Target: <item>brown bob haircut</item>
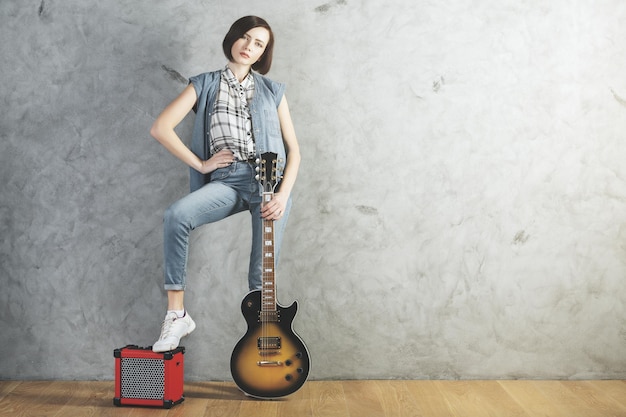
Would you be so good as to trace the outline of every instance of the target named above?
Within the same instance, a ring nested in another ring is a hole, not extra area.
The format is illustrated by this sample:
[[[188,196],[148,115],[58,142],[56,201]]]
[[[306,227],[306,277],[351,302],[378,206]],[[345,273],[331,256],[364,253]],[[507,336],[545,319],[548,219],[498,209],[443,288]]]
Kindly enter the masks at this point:
[[[262,27],[268,30],[269,34],[269,39],[264,52],[260,59],[252,65],[252,69],[262,74],[265,74],[269,72],[272,63],[274,40],[273,33],[268,23],[262,18],[255,16],[245,16],[234,22],[225,37],[222,45],[224,54],[231,63],[233,59],[231,51],[233,44],[239,39],[243,37],[248,30],[258,27]]]

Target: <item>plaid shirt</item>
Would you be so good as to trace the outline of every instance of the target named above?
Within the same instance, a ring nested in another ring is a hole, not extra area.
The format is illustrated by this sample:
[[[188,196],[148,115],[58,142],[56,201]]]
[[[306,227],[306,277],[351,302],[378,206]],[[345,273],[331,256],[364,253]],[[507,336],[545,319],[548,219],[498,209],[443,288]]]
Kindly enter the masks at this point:
[[[210,147],[211,155],[225,148],[230,149],[238,160],[246,160],[255,156],[255,146],[252,131],[252,126],[248,103],[254,96],[254,77],[250,74],[240,83],[227,65],[221,74],[220,87],[215,101],[214,112],[211,118],[210,134],[211,140]]]

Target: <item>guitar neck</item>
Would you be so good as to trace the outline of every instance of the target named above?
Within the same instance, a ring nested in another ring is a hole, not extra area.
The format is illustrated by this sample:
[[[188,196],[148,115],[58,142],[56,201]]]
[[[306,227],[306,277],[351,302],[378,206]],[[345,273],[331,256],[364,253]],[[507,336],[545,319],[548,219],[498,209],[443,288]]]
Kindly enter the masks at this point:
[[[274,221],[263,219],[263,243],[262,248],[263,252],[262,263],[262,294],[261,321],[276,321],[277,302],[276,297],[275,257],[274,230]],[[263,193],[263,200],[265,204],[272,199],[273,193]]]

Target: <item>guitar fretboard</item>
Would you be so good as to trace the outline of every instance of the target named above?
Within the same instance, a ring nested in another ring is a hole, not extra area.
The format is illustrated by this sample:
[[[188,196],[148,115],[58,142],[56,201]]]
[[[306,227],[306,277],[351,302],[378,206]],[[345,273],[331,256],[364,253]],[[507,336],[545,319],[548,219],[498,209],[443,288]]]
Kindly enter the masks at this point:
[[[261,321],[277,321],[276,308],[275,270],[274,226],[274,221],[263,219],[263,247],[262,276],[262,292]],[[264,202],[269,202],[272,197],[272,193],[263,193]]]

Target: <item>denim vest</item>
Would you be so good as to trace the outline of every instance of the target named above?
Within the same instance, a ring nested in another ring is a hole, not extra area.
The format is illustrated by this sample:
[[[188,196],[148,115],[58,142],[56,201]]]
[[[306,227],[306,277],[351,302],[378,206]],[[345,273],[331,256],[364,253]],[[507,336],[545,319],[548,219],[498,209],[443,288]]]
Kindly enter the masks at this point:
[[[286,155],[277,110],[284,93],[285,85],[271,80],[253,72],[255,87],[253,99],[249,104],[257,156],[267,152],[275,152],[278,156],[277,174],[281,177],[286,163]],[[202,160],[210,159],[210,123],[220,82],[221,70],[196,75],[189,80],[194,87],[198,98],[194,109],[196,113],[190,149]],[[191,167],[190,172],[190,192],[196,191],[210,181],[210,174],[202,174]]]

